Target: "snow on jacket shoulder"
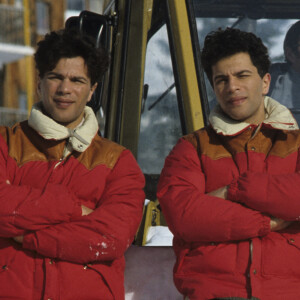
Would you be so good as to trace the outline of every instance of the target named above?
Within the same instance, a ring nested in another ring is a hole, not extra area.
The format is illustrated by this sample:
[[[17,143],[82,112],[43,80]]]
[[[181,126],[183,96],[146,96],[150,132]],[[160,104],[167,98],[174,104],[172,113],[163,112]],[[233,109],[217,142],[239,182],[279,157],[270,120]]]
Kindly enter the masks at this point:
[[[141,219],[144,199],[144,177],[133,156],[128,150],[95,134],[83,152],[71,151],[63,160],[67,139],[45,139],[25,121],[11,128],[0,127],[0,166],[5,168],[7,174],[1,174],[0,191],[0,298],[7,299],[82,299],[124,299],[124,253],[132,241]],[[81,204],[95,211],[86,216],[81,216]],[[14,242],[12,237],[24,234],[24,241],[22,246]],[[72,147],[78,146],[77,140]],[[10,184],[5,183],[8,179]]]
[[[177,261],[174,271],[175,284],[181,293],[197,300],[227,297],[241,297],[246,298],[253,296],[263,300],[299,299],[300,290],[299,286],[300,272],[298,265],[300,261],[300,203],[299,199],[300,189],[300,160],[299,156],[300,134],[297,125],[288,110],[266,96],[265,105],[267,113],[265,121],[260,126],[237,122],[225,127],[226,119],[217,108],[210,118],[211,126],[195,132],[180,139],[167,158],[158,184],[158,198],[169,226],[174,235],[173,245],[177,256]],[[283,231],[270,232],[270,216],[292,221],[292,225]],[[211,196],[207,193],[227,185],[229,186],[227,200]]]

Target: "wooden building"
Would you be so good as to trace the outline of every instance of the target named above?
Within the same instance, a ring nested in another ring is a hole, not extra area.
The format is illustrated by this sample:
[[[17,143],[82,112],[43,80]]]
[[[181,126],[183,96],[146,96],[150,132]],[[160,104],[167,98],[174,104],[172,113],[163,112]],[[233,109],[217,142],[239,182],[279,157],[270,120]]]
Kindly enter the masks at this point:
[[[37,102],[36,89],[36,74],[33,57],[34,50],[37,42],[46,33],[53,30],[57,30],[64,27],[67,8],[74,10],[91,9],[98,10],[104,1],[102,0],[4,0],[0,0],[0,125],[11,125],[20,120],[27,118],[29,112],[33,103]]]

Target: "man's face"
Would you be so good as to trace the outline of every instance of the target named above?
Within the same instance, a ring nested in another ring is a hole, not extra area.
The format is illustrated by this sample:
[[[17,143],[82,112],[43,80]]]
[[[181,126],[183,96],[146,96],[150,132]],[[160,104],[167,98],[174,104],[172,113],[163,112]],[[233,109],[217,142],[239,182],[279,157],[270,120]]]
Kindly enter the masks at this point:
[[[257,124],[263,121],[265,117],[264,104],[264,95],[266,95],[269,89],[270,81],[270,75],[268,72],[262,79],[259,74],[256,67],[252,63],[251,59],[248,53],[241,52],[222,59],[212,66],[212,74],[213,86],[216,96],[218,102],[225,113],[234,120],[243,121],[249,123]]]
[[[43,105],[45,112],[53,119],[57,122],[69,128],[75,128],[82,120],[86,103],[90,101],[92,95],[97,85],[91,86],[91,83],[83,57],[75,57],[73,58],[61,58],[54,69],[46,73],[40,80],[38,84],[38,94]]]

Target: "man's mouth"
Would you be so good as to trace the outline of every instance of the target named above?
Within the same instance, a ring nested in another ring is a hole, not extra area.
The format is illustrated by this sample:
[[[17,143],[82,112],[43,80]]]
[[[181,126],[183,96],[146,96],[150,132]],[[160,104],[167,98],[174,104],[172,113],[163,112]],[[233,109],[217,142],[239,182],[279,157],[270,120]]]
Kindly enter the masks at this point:
[[[235,97],[230,99],[229,98],[228,104],[233,106],[237,106],[243,104],[246,100],[248,98],[244,97]]]
[[[59,108],[67,108],[73,104],[74,102],[70,100],[60,99],[54,99],[54,101]]]

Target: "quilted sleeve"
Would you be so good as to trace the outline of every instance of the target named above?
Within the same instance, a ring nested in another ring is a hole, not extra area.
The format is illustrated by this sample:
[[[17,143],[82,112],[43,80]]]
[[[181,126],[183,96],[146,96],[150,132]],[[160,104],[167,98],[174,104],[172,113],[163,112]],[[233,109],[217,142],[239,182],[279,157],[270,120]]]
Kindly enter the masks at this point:
[[[297,153],[293,153],[297,158],[295,161],[295,173],[274,175],[265,173],[251,172],[250,171],[243,174],[230,184],[228,191],[228,198],[244,205],[250,208],[260,211],[269,215],[289,221],[300,221],[300,197],[299,199],[300,191],[300,149]]]
[[[24,238],[23,247],[37,252],[46,257],[57,258],[67,261],[79,263],[86,263],[94,261],[109,261],[121,257],[132,242],[142,217],[144,198],[144,177],[133,156],[128,150],[124,150],[121,154],[116,164],[107,178],[104,195],[102,195],[101,204],[90,215],[80,217],[75,220],[52,226],[42,230],[27,234]]]
[[[28,231],[41,229],[53,224],[69,221],[73,218],[81,215],[81,207],[80,200],[76,198],[71,191],[61,185],[49,184],[42,191],[28,186],[16,186],[8,183],[7,168],[10,168],[10,175],[18,171],[15,162],[8,155],[7,145],[0,134],[0,237],[12,237],[22,235]]]
[[[188,141],[181,139],[171,152],[167,158],[160,179],[158,187],[158,196],[161,207],[170,229],[176,237],[188,242],[221,242],[241,240],[264,235],[270,231],[270,218],[255,210],[249,209],[238,203],[211,196],[205,193],[205,175],[202,171],[199,158],[193,145]]]

